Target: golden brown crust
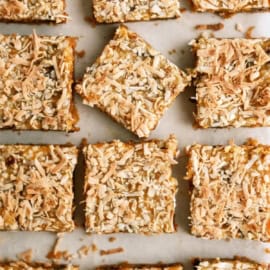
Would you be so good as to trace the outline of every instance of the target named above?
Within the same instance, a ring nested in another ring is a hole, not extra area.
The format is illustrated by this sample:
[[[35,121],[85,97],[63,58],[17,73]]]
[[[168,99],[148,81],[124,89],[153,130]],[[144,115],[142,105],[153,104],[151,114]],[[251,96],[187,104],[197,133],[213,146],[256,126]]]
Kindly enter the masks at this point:
[[[109,233],[124,232],[149,234],[162,233],[170,233],[175,231],[174,221],[175,195],[177,191],[177,181],[171,176],[172,172],[171,167],[177,154],[177,141],[172,135],[168,140],[164,141],[156,140],[140,143],[125,143],[118,141],[114,141],[110,143],[101,143],[85,146],[83,149],[86,167],[85,176],[86,212],[86,231],[89,233]],[[150,210],[154,208],[157,209],[154,213]]]
[[[76,38],[61,36],[38,36],[34,32],[32,36],[6,35],[0,35],[0,73],[1,77],[0,82],[0,128],[3,129],[11,128],[19,130],[50,130],[73,131],[77,130],[78,115],[74,106],[72,94],[72,88],[74,68],[74,54],[76,42]]]
[[[258,144],[255,140],[249,140],[245,145],[239,146],[233,144],[225,146],[194,145],[187,147],[187,151],[189,158],[187,169],[186,179],[191,180],[193,185],[190,208],[191,208],[191,232],[193,235],[207,239],[221,239],[240,238],[263,241],[266,242],[270,240],[270,221],[268,214],[270,206],[269,201],[270,175],[269,176],[270,164],[270,146]]]
[[[66,12],[66,0],[42,0],[38,1],[36,0],[32,1],[28,0],[24,1],[18,0],[2,0],[0,4],[0,21],[5,22],[18,22],[18,23],[22,22],[27,23],[44,22],[44,23],[48,22],[57,23],[55,24],[64,23],[67,21],[68,16]]]

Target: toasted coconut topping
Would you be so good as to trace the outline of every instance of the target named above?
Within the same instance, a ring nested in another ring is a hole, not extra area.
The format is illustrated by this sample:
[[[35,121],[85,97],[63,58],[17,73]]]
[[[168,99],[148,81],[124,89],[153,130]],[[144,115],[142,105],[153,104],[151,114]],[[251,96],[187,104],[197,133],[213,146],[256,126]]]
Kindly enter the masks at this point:
[[[156,0],[144,1],[132,0],[115,0],[111,1],[103,0],[93,0],[94,15],[96,20],[100,23],[113,23],[117,22],[138,21],[145,21],[153,19],[163,19],[179,17],[180,15],[180,5],[179,0]]]
[[[231,126],[235,127],[246,126],[252,127],[257,126],[270,126],[270,40],[264,39],[229,39],[202,38],[192,43],[197,56],[197,65],[196,70],[197,74],[196,87],[197,111],[196,117],[196,122],[201,128],[218,127],[226,127]]]
[[[10,21],[15,22],[27,22],[40,21],[60,23],[66,22],[68,17],[65,11],[65,0],[0,0],[0,20]]]
[[[83,80],[82,84],[77,85],[76,89],[83,98],[84,103],[91,106],[95,106],[104,111],[117,121],[140,137],[148,137],[150,133],[157,125],[164,112],[172,103],[178,94],[183,91],[188,84],[190,79],[187,75],[170,62],[135,33],[130,31],[125,26],[120,26],[116,32],[115,36],[105,48],[102,54],[97,60],[92,67],[88,68]]]
[[[77,160],[77,151],[76,147],[68,146],[52,146],[10,145],[0,145],[0,164],[1,172],[0,195],[0,230],[17,230],[40,231],[51,231],[55,232],[62,231],[72,231],[75,227],[72,219],[73,205],[73,198],[72,185],[73,173]]]
[[[268,270],[268,266],[267,265],[259,264],[255,262],[247,260],[242,260],[234,259],[236,260],[220,259],[211,260],[205,259],[201,259],[203,260],[198,261],[194,266],[195,269],[200,270],[236,270],[234,269],[241,270]]]
[[[269,213],[270,207],[270,177],[269,173],[270,169],[270,146],[262,145],[258,144],[254,141],[250,140],[245,145],[239,146],[233,144],[225,146],[220,146],[194,145],[187,148],[189,160],[186,179],[192,180],[193,186],[191,201],[191,233],[196,236],[208,239],[218,239],[241,238],[255,240],[266,241],[270,241],[270,217]]]
[[[171,166],[176,163],[174,160],[177,154],[177,141],[173,135],[167,141],[160,141],[156,140],[142,143],[125,143],[118,141],[89,145],[83,148],[86,166],[85,184],[86,204],[86,231],[89,233],[109,233],[124,232],[150,234],[175,232],[174,220],[175,206],[175,195],[177,191],[177,180],[172,177],[172,171]]]
[[[0,263],[0,270],[79,270],[79,267],[70,265],[54,265],[50,263],[46,263],[42,264],[38,263],[29,264],[25,262],[19,261],[18,262],[14,262]]]
[[[5,35],[0,35],[0,128],[13,128],[23,130],[27,129],[32,130],[59,130],[72,131],[76,129],[75,125],[78,120],[78,117],[72,101],[73,64],[74,56],[75,38],[60,36],[56,37],[38,37],[34,31],[33,36]]]
[[[116,265],[107,265],[96,268],[96,270],[182,270],[183,268],[184,267],[180,264],[177,263],[173,264],[165,264],[141,265],[124,264]]]
[[[223,12],[234,13],[246,11],[266,10],[270,9],[270,1],[268,0],[225,0],[227,1],[221,0],[192,0],[194,7],[196,11],[205,12],[205,11],[216,12]]]

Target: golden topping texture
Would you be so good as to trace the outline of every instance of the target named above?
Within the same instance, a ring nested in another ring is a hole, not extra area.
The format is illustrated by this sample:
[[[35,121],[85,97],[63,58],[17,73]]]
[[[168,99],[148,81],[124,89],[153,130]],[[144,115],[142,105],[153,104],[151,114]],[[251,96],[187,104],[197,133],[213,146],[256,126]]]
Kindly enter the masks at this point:
[[[197,111],[195,118],[198,126],[203,128],[216,127],[226,127],[231,126],[235,127],[246,126],[250,127],[259,126],[270,126],[270,40],[262,39],[219,39],[211,38],[209,39],[202,38],[192,43],[197,56],[197,65],[196,70],[197,74],[196,85]]]
[[[268,10],[270,9],[270,1],[268,0],[192,0],[194,7],[196,11],[205,12],[203,11],[220,12],[225,12],[234,13],[244,11]]]
[[[125,143],[118,141],[114,141],[110,143],[102,143],[85,146],[83,150],[85,158],[86,168],[85,183],[86,205],[86,231],[89,233],[109,233],[124,232],[150,234],[161,233],[170,233],[175,232],[174,220],[175,208],[175,197],[177,190],[177,180],[172,177],[172,165],[176,164],[175,160],[177,153],[177,141],[172,135],[167,141],[152,141],[140,143]]]
[[[0,145],[0,168],[1,172],[0,179],[0,230],[52,231],[54,232],[71,231],[75,228],[72,218],[73,209],[73,173],[77,160],[77,151],[76,147],[70,146],[57,146],[7,145]]]
[[[266,241],[270,241],[270,217],[269,213],[270,207],[270,146],[257,144],[257,142],[250,140],[247,144],[240,146],[234,145],[220,146],[194,145],[187,148],[189,159],[186,178],[192,180],[193,186],[191,201],[191,233],[196,236],[208,239],[220,239],[241,238],[255,240]]]
[[[234,259],[236,260],[218,259],[212,260],[202,259],[201,261],[196,264],[194,268],[197,270],[268,270],[268,266],[266,265],[261,265],[255,262],[250,261],[245,259],[246,260],[242,260]]]
[[[117,22],[138,21],[144,21],[154,19],[162,19],[180,17],[180,7],[179,0],[152,0],[148,1],[144,0],[114,0],[110,1],[104,0],[93,0],[94,15],[98,23],[113,23]]]
[[[65,0],[0,0],[0,20],[16,22],[32,22],[41,21],[48,22],[61,23],[66,22],[68,17],[65,11]]]
[[[76,89],[83,98],[83,102],[90,106],[97,106],[100,110],[104,111],[126,128],[133,132],[140,137],[148,137],[150,133],[157,125],[164,112],[168,109],[178,94],[189,84],[190,78],[183,72],[170,62],[135,33],[130,31],[125,26],[120,26],[116,32],[115,36],[105,48],[102,54],[97,60],[92,67],[88,68],[81,84],[77,85]]]
[[[75,39],[62,36],[38,37],[34,32],[32,36],[6,35],[0,35],[0,128],[12,128],[22,130],[57,130],[72,131],[76,130],[75,124],[79,120],[72,100],[73,67]]]

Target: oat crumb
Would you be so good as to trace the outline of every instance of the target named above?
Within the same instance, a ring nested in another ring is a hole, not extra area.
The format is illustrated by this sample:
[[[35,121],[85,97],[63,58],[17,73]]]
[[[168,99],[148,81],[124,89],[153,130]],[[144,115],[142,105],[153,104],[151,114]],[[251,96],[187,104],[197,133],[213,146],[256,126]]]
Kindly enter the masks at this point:
[[[124,252],[124,249],[121,247],[116,248],[107,250],[101,250],[100,253],[101,256],[111,255],[113,254],[120,253]]]
[[[268,253],[269,255],[270,251],[270,248],[266,248],[264,249],[265,253]]]
[[[29,249],[17,255],[17,258],[25,262],[31,262],[33,257],[33,250],[31,249]]]
[[[242,33],[244,30],[242,25],[238,23],[236,23],[235,26],[235,30]]]
[[[218,31],[223,29],[224,28],[224,24],[222,23],[218,23],[214,24],[200,24],[195,26],[195,29],[198,30],[202,31],[207,30]]]
[[[92,252],[94,252],[98,251],[98,246],[97,248],[96,244],[92,244],[91,246]]]
[[[80,247],[77,252],[79,257],[80,258],[81,258],[88,255],[90,251],[90,248],[92,247],[84,245]]]
[[[116,240],[116,238],[114,237],[109,237],[108,241],[109,239],[109,242],[115,242]]]
[[[82,51],[75,51],[76,56],[79,58],[83,58],[84,57],[86,53],[85,50],[80,50]]]
[[[255,26],[251,26],[246,30],[245,34],[245,38],[251,39],[252,37],[253,39],[253,32],[255,28]]]

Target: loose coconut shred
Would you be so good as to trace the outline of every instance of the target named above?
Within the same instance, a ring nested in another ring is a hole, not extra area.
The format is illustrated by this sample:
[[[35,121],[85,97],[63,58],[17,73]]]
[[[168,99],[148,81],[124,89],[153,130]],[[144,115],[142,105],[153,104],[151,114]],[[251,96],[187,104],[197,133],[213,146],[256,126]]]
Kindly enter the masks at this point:
[[[177,180],[172,177],[172,171],[171,166],[176,163],[175,159],[177,154],[177,141],[172,135],[167,141],[152,141],[140,143],[125,143],[118,141],[89,145],[83,148],[86,166],[85,184],[86,204],[86,231],[89,233],[110,233],[123,232],[148,234],[163,233],[170,233],[175,232],[174,220],[175,206],[175,195],[177,191]]]
[[[92,67],[88,68],[81,84],[76,85],[77,92],[82,95],[84,104],[91,106],[97,106],[100,110],[104,111],[126,128],[133,132],[140,137],[148,137],[150,133],[157,125],[164,112],[168,109],[178,94],[183,91],[190,81],[190,77],[180,70],[135,33],[130,31],[124,26],[120,26],[117,30],[115,36],[105,48],[102,54],[97,60]]]
[[[62,36],[38,37],[34,31],[33,36],[5,35],[0,35],[0,128],[12,128],[22,130],[57,130],[72,131],[76,130],[75,124],[78,122],[78,116],[73,104],[72,94],[73,70],[75,39]]]
[[[65,0],[0,0],[0,21],[25,22],[34,22],[38,21],[60,23],[66,22],[68,17],[65,11]]]
[[[156,0],[144,1],[116,0],[112,1],[102,0],[94,0],[93,3],[94,15],[97,22],[102,23],[113,23],[117,22],[138,21],[143,21],[155,19],[165,19],[179,17],[180,15],[180,5],[178,0]]]
[[[199,40],[192,42],[192,44],[197,56],[197,64],[196,68],[197,78],[195,83],[196,87],[197,111],[195,117],[197,125],[202,128],[217,127],[226,127],[231,126],[235,127],[246,126],[250,127],[261,126],[270,126],[270,40],[264,39],[230,39],[200,38]]]
[[[270,146],[262,145],[250,139],[245,145],[239,146],[235,145],[219,146],[195,145],[187,147],[187,152],[189,156],[186,179],[192,180],[193,186],[191,201],[191,233],[196,236],[208,239],[220,239],[241,238],[253,240],[258,240],[266,242],[270,240],[270,204],[269,200],[270,196]]]
[[[228,13],[235,13],[239,12],[256,11],[260,11],[269,10],[270,8],[270,1],[268,0],[232,0],[228,1],[220,0],[191,0],[193,4],[195,10],[200,12],[204,12],[209,11],[207,12]]]
[[[72,231],[74,228],[74,223],[72,219],[73,207],[73,195],[72,186],[73,173],[77,160],[77,151],[76,147],[68,146],[52,146],[10,145],[0,145],[0,163],[1,173],[0,196],[0,230],[47,231],[59,232],[64,231]]]

